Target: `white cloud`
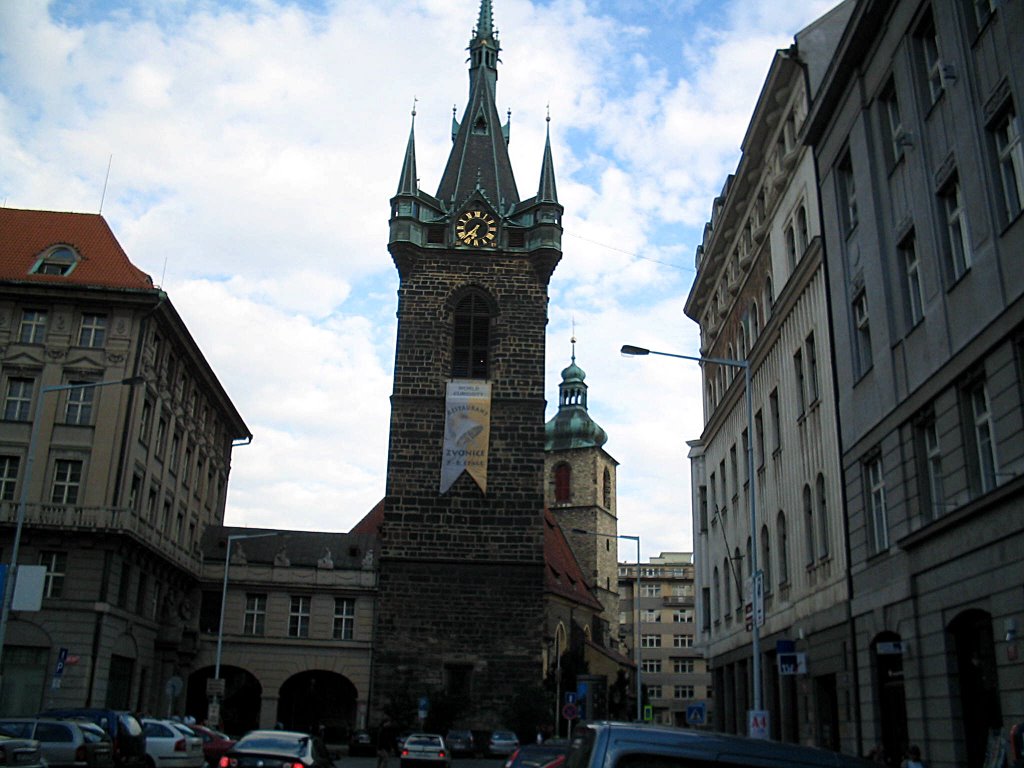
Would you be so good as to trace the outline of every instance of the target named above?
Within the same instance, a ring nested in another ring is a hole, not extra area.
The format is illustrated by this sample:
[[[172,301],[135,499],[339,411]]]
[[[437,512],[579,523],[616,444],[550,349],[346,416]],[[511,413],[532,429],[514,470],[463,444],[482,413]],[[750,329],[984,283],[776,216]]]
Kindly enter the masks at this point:
[[[0,2],[0,197],[8,206],[97,211],[111,161],[103,212],[133,261],[164,286],[252,431],[254,442],[235,451],[228,501],[228,522],[345,531],[383,495],[395,326],[397,276],[386,249],[388,200],[395,192],[416,96],[416,151],[422,187],[434,192],[450,148],[451,105],[463,106],[469,89],[464,50],[477,19],[478,0],[397,0],[383,5],[341,0],[310,10],[300,2],[126,4],[114,13],[102,3],[61,5],[61,20],[50,17],[57,7],[30,0]],[[620,358],[617,348],[627,342],[693,355],[698,332],[681,311],[692,276],[693,251],[715,195],[736,163],[740,141],[775,49],[788,47],[795,31],[828,8],[820,2],[781,6],[768,0],[738,0],[708,5],[707,15],[694,17],[695,3],[541,3],[501,0],[494,12],[504,48],[498,86],[499,109],[513,108],[510,151],[522,197],[535,194],[546,130],[551,131],[560,198],[566,208],[564,257],[551,282],[547,394],[552,415],[575,317],[578,361],[588,374],[591,414],[609,433],[608,449],[619,461],[620,530],[642,535],[645,554],[691,549],[686,441],[701,434],[700,369],[681,360]]]

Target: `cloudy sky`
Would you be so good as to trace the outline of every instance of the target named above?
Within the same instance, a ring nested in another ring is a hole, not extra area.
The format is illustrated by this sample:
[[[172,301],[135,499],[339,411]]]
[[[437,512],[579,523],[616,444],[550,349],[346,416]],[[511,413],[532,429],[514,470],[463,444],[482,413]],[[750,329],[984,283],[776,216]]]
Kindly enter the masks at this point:
[[[346,531],[384,495],[398,277],[387,250],[389,200],[396,190],[415,100],[418,169],[424,190],[435,191],[449,150],[453,105],[461,116],[469,90],[465,50],[477,18],[480,0],[1,0],[0,5],[0,205],[103,214],[133,262],[165,288],[255,436],[252,444],[235,450],[227,507],[227,524]],[[740,143],[775,49],[789,47],[796,32],[836,3],[826,0],[492,0],[503,47],[497,94],[499,111],[511,110],[511,156],[521,197],[536,193],[548,110],[560,201],[565,207],[564,255],[550,286],[547,365],[548,418],[556,412],[559,373],[569,362],[574,327],[577,362],[587,373],[590,413],[611,436],[605,448],[618,460],[619,532],[641,536],[643,557],[693,548],[686,440],[700,436],[702,421],[699,366],[670,358],[621,358],[622,343],[697,355],[699,330],[682,312],[694,272],[694,253],[715,195],[738,160]],[[620,549],[623,560],[635,557],[634,543]]]

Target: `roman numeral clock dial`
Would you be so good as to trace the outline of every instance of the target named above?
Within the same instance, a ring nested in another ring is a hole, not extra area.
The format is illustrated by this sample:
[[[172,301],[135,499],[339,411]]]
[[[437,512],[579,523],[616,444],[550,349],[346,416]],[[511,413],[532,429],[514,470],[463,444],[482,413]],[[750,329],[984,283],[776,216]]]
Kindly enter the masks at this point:
[[[461,215],[456,223],[455,232],[457,238],[463,245],[475,247],[492,247],[496,245],[497,228],[495,219],[486,212],[479,210],[468,210]]]

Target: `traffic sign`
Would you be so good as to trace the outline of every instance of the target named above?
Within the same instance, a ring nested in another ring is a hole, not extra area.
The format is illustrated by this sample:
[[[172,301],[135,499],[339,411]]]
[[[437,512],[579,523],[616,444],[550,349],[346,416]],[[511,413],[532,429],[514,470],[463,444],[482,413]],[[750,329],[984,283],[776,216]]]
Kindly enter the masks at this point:
[[[577,693],[573,691],[568,691],[564,693],[565,699],[565,704],[575,704],[577,701]]]
[[[567,720],[576,720],[579,716],[579,709],[575,703],[568,703],[563,706],[562,713],[563,718]]]
[[[701,726],[706,725],[707,719],[706,702],[697,702],[687,705],[686,711],[686,720],[688,725],[695,726]]]
[[[764,574],[763,570],[758,569],[754,575],[753,604],[754,621],[758,627],[763,626],[765,621],[765,610],[764,603],[765,593]]]
[[[763,739],[770,739],[770,725],[769,712],[766,710],[748,710],[748,736],[752,738]]]

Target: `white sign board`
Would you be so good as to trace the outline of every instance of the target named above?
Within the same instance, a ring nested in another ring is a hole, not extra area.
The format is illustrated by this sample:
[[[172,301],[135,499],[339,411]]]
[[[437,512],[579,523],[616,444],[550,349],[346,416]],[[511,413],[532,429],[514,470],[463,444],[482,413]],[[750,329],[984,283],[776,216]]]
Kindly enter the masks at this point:
[[[765,617],[764,596],[765,598],[764,579],[764,572],[760,569],[753,575],[753,599],[754,621],[758,627],[764,626]]]
[[[46,571],[46,565],[19,565],[16,570],[14,595],[12,599],[11,610],[24,611],[40,611],[41,607]]]
[[[748,735],[751,738],[764,739],[770,739],[770,716],[768,710],[748,710]]]

